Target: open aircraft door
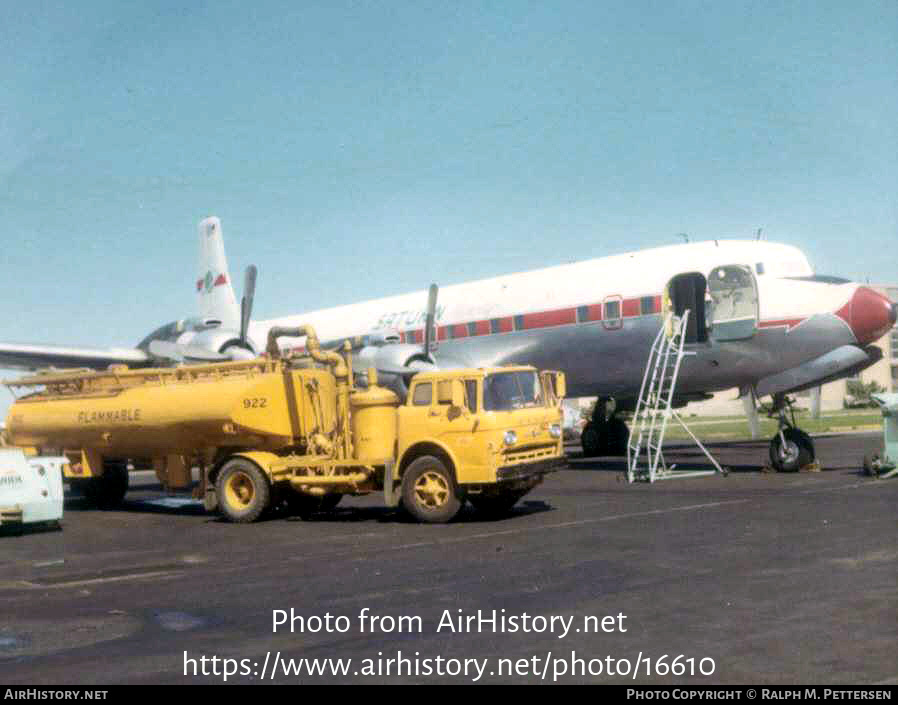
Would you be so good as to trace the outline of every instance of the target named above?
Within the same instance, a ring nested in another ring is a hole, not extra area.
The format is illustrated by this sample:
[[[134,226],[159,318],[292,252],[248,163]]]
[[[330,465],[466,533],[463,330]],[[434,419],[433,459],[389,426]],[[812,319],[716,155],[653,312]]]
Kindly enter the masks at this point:
[[[710,336],[715,341],[727,341],[751,338],[757,330],[759,317],[759,299],[757,282],[750,268],[742,265],[726,265],[714,268],[707,277],[710,300],[707,305]]]
[[[690,312],[684,339],[685,344],[708,343],[708,334],[706,322],[706,299],[707,281],[703,274],[696,272],[686,272],[674,276],[668,283],[662,295],[662,315],[672,312],[676,317],[682,317],[687,310]],[[671,320],[667,322],[666,336],[671,337],[678,328]]]

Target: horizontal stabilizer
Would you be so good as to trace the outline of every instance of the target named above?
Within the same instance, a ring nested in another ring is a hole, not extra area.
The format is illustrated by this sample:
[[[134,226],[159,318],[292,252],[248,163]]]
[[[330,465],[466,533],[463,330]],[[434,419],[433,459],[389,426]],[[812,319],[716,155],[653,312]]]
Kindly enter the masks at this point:
[[[44,345],[0,343],[0,368],[7,369],[34,370],[48,368],[84,368],[103,369],[112,364],[124,364],[130,366],[143,366],[149,363],[151,357],[143,350],[131,348],[92,348],[55,345]]]

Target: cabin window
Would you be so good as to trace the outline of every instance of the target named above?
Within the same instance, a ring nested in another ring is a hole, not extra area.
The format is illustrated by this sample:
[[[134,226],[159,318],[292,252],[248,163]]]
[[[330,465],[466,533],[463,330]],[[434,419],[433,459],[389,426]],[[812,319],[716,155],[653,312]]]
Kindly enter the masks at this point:
[[[471,336],[475,336],[476,334],[476,323],[474,322],[469,322],[467,325],[468,335]]]
[[[762,262],[758,262],[755,266],[756,272],[759,275],[763,275],[765,272],[764,264]]]
[[[524,315],[515,315],[514,318],[514,328],[517,332],[524,329]]]
[[[607,329],[617,329],[622,327],[621,306],[621,297],[615,296],[605,300],[603,303],[603,317],[602,315],[603,326]]]
[[[620,302],[616,301],[610,301],[604,303],[604,318],[608,320],[620,318]]]
[[[432,396],[432,384],[428,382],[429,383],[421,383],[416,386],[413,395],[413,405],[418,406],[428,406],[431,404]]]
[[[641,315],[649,315],[655,313],[655,298],[652,296],[648,296],[640,298],[640,311]]]
[[[578,323],[583,323],[589,320],[589,306],[581,306],[577,308],[576,313]]]
[[[492,334],[496,334],[500,333],[500,319],[490,319],[490,330]]]

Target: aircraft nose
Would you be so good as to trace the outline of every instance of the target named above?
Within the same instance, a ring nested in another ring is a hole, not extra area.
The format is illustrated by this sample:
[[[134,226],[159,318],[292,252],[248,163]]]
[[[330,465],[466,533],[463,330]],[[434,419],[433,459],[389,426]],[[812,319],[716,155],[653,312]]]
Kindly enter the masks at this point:
[[[846,321],[860,344],[866,344],[874,342],[884,335],[898,321],[898,304],[894,304],[888,298],[868,287],[860,286],[856,290],[847,304],[839,310],[838,315]]]

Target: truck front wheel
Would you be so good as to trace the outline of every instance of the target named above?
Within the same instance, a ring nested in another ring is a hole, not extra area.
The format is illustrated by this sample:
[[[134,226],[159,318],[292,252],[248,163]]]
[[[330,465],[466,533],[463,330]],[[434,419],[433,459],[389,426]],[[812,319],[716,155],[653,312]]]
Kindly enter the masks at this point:
[[[235,458],[225,463],[218,475],[216,482],[216,492],[218,500],[218,506],[222,513],[229,521],[239,523],[248,523],[256,521],[269,505],[271,493],[270,486],[267,478],[260,468],[245,458]]]
[[[411,463],[404,473],[402,483],[402,506],[414,517],[420,521],[428,523],[444,523],[454,518],[462,507],[462,502],[452,473],[440,459],[432,456],[422,456]]]

